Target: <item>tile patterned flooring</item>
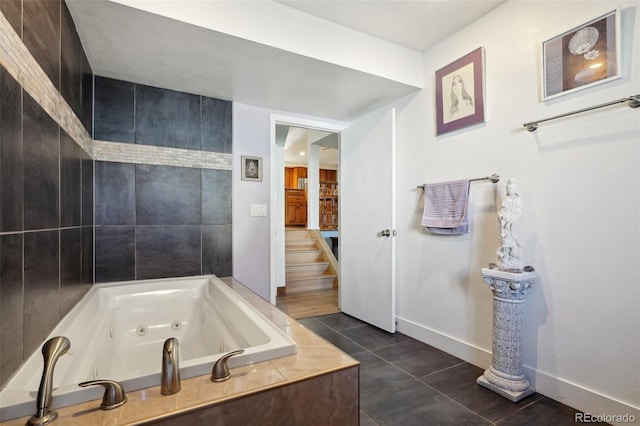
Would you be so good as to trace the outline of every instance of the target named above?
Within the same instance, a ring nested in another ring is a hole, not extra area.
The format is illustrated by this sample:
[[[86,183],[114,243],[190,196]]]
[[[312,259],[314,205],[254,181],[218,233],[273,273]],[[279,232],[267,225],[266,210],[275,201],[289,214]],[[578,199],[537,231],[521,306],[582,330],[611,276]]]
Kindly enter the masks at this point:
[[[361,426],[384,425],[451,425],[462,426],[485,425],[509,426],[554,425],[575,425],[576,410],[537,393],[525,398],[517,403],[513,403],[491,391],[476,384],[476,380],[483,370],[446,353],[400,333],[390,334],[342,313],[297,320],[302,324],[344,351],[360,362],[360,422]]]

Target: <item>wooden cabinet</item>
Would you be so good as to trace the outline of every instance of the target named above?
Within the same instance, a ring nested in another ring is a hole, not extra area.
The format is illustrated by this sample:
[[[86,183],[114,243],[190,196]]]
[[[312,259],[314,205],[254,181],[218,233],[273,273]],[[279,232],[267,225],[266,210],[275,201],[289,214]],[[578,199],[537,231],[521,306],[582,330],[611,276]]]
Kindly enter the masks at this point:
[[[307,222],[307,202],[304,190],[290,189],[286,189],[286,206],[285,225],[290,226],[306,226]]]
[[[302,188],[298,188],[298,178],[307,178],[307,167],[285,167],[285,188],[296,189],[304,189]]]
[[[324,169],[320,169],[319,172],[319,180],[322,181],[336,182],[337,180],[337,170]]]

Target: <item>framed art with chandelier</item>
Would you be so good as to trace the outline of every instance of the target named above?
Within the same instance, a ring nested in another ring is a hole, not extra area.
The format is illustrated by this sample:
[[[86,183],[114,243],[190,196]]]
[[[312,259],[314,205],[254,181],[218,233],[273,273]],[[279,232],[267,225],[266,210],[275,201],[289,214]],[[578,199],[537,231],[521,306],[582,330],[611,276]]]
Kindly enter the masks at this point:
[[[620,9],[614,9],[581,25],[543,42],[542,100],[548,100],[612,80],[621,77],[620,30]]]

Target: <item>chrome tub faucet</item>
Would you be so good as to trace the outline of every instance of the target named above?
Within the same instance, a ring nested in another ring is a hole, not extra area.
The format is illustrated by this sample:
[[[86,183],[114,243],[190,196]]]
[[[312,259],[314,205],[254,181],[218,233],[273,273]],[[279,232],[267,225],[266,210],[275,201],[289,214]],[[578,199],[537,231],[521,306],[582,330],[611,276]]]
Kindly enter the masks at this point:
[[[63,336],[56,336],[45,342],[42,348],[42,352],[44,359],[44,367],[36,401],[36,413],[28,420],[27,425],[33,426],[36,425],[45,425],[54,421],[58,416],[57,412],[49,409],[50,402],[52,397],[54,368],[58,359],[70,349],[70,343],[69,339]]]
[[[161,387],[161,395],[170,395],[178,392],[181,390],[181,386],[179,369],[178,342],[177,338],[169,338],[164,342],[162,362]]]

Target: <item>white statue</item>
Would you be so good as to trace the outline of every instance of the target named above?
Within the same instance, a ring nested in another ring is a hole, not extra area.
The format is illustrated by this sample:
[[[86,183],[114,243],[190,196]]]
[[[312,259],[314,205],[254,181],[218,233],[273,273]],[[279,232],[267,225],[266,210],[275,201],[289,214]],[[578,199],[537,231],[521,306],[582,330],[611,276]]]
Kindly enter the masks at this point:
[[[522,272],[524,266],[520,256],[520,251],[521,247],[518,241],[518,231],[519,219],[522,213],[521,200],[517,192],[516,183],[516,179],[512,176],[507,183],[507,194],[503,200],[500,208],[498,211],[498,216],[500,224],[500,238],[501,246],[496,253],[498,257],[497,268],[500,270],[512,272]]]

